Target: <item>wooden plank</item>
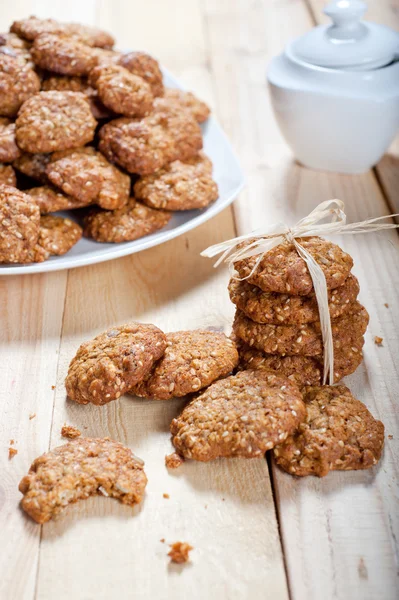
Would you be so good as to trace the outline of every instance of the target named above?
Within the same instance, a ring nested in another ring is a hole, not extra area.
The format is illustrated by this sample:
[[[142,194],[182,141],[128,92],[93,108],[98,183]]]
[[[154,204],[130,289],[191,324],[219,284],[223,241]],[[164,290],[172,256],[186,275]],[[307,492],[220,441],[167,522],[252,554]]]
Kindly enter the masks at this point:
[[[389,205],[391,212],[399,214],[399,136],[397,136],[394,142],[382,159],[375,168],[376,173]],[[368,8],[365,17],[368,20],[382,24],[397,30],[399,29],[399,0],[372,0],[367,2]],[[323,0],[306,0],[316,23],[328,22],[328,18],[323,14],[322,9],[325,4]]]
[[[354,256],[356,273],[361,283],[361,298],[370,312],[371,320],[366,340],[364,365],[347,381],[354,393],[368,405],[374,414],[384,420],[388,432],[394,439],[387,439],[384,457],[379,468],[369,472],[332,474],[323,480],[308,478],[299,481],[274,468],[274,481],[291,595],[294,600],[329,598],[369,600],[377,598],[390,599],[396,597],[398,584],[395,563],[397,559],[398,515],[395,493],[398,481],[397,460],[398,415],[394,403],[398,393],[398,342],[395,330],[398,314],[397,234],[392,232],[378,236],[347,236],[337,240]],[[216,2],[208,0],[207,17],[212,63],[216,75],[218,101],[221,112],[226,114],[231,128],[229,132],[244,159],[248,183],[247,191],[235,204],[236,223],[239,233],[245,233],[267,223],[283,220],[291,224],[310,212],[319,201],[339,196],[346,202],[349,222],[387,213],[388,209],[373,173],[355,177],[316,172],[302,168],[294,162],[277,129],[266,92],[264,73],[268,61],[291,38],[312,25],[304,4],[287,2],[275,4],[270,3]],[[380,348],[373,343],[373,335],[384,337],[384,346]]]
[[[59,345],[67,274],[63,272],[55,274],[0,278],[0,377],[1,381],[0,398],[0,471],[2,475],[0,485],[0,525],[1,537],[0,568],[0,598],[33,599],[35,583],[40,536],[40,528],[23,515],[18,506],[21,496],[18,490],[19,481],[24,476],[33,457],[48,450],[54,398],[52,387],[56,381]],[[12,460],[8,460],[8,450],[11,439],[15,440],[14,446],[19,452]],[[28,415],[36,415],[32,420]]]
[[[145,459],[149,482],[144,506],[133,512],[113,501],[97,498],[73,506],[57,521],[45,525],[43,529],[37,597],[41,599],[131,597],[138,598],[205,598],[214,594],[221,598],[263,598],[266,590],[276,600],[287,598],[287,590],[268,471],[265,461],[222,461],[207,465],[187,463],[176,476],[169,474],[164,465],[164,455],[170,451],[169,423],[181,406],[181,402],[147,402],[126,398],[102,408],[78,406],[66,401],[63,383],[69,362],[79,344],[110,325],[134,319],[154,322],[167,331],[187,328],[214,327],[230,332],[233,311],[226,289],[226,273],[214,271],[210,262],[198,256],[202,249],[218,240],[235,234],[231,210],[227,210],[212,221],[186,236],[141,254],[70,273],[60,353],[60,365],[51,442],[53,447],[61,443],[59,432],[64,422],[79,426],[85,435],[98,436],[109,435],[127,444]],[[166,9],[154,1],[145,3],[100,2],[97,23],[116,32],[120,47],[145,46],[204,97],[212,98],[211,80],[207,67],[207,53],[198,1],[175,2],[176,10]],[[182,568],[169,566],[167,542],[185,540],[193,545],[192,565]],[[164,491],[170,494],[170,500],[162,499]]]

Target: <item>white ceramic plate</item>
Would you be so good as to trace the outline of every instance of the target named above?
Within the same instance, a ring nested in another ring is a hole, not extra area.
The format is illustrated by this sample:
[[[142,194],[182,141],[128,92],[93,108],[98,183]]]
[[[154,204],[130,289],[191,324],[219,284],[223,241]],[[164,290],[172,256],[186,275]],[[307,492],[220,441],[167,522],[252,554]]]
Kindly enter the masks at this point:
[[[88,265],[110,260],[138,252],[163,243],[185,233],[210,219],[229,205],[243,187],[244,179],[239,163],[226,136],[214,117],[210,117],[202,126],[205,153],[209,156],[213,163],[213,176],[218,185],[220,198],[206,209],[179,212],[175,212],[168,224],[164,229],[134,241],[115,244],[98,243],[83,237],[65,256],[53,257],[44,262],[25,265],[0,265],[0,275],[9,275],[46,272],[72,268]],[[183,88],[179,81],[164,69],[164,82],[167,87]],[[73,216],[73,211],[69,213],[58,213],[64,216]]]

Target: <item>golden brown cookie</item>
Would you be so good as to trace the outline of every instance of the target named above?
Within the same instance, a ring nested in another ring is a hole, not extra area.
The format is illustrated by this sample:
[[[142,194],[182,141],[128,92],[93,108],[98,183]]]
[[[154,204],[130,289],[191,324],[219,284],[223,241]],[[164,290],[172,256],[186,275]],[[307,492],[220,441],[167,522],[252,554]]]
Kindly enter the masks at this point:
[[[16,123],[16,137],[18,146],[23,150],[30,153],[47,153],[82,146],[93,139],[96,123],[91,111],[87,97],[83,94],[75,92],[66,92],[51,91],[47,92],[40,92],[25,102],[20,109]]]
[[[30,196],[8,185],[0,184],[0,262],[7,263],[24,263],[28,258],[30,253],[37,243],[39,233],[40,215],[39,208]]]
[[[305,261],[299,256],[293,244],[285,242],[266,253],[254,273],[250,275],[259,256],[251,257],[236,262],[234,266],[240,278],[247,278],[247,282],[255,285],[267,292],[277,292],[282,294],[299,295],[310,295],[313,291],[313,283]],[[297,240],[311,255],[320,266],[325,276],[328,290],[332,290],[342,285],[348,277],[353,265],[353,259],[338,246],[328,241],[318,237],[311,237]]]
[[[155,109],[150,115],[141,119],[120,118],[105,124],[100,130],[99,135],[100,139],[99,146],[100,151],[112,162],[116,162],[129,172],[141,175],[151,174],[174,160],[185,160],[197,154],[202,147],[202,136],[200,128],[194,119],[186,112],[182,112],[172,107]]]
[[[284,356],[268,354],[249,346],[245,344],[239,344],[240,364],[240,369],[255,369],[260,368],[275,371],[288,378],[301,388],[307,385],[321,385],[322,379],[324,369],[322,357],[314,357],[298,355],[291,356],[289,355]],[[362,362],[363,357],[361,349],[363,345],[363,338],[359,338],[352,347],[346,348],[342,348],[338,351],[334,353],[334,383],[336,383],[346,376],[354,372]]]
[[[272,292],[265,292],[255,285],[232,278],[229,284],[230,300],[250,319],[259,323],[298,325],[319,321],[319,310],[315,295],[305,296],[297,296]],[[356,299],[359,292],[359,283],[354,275],[350,274],[342,286],[329,291],[329,302],[330,318],[335,319],[346,313]]]
[[[40,230],[37,245],[41,247],[49,256],[56,255],[62,255],[66,253],[79,241],[82,236],[82,228],[75,222],[67,218],[63,218],[52,215],[45,215],[40,217]]]
[[[84,235],[99,242],[117,243],[135,240],[161,229],[168,223],[171,217],[171,213],[166,211],[152,209],[138,202],[131,198],[125,207],[112,211],[99,210],[93,209],[91,213],[85,218],[84,225]]]
[[[12,162],[20,156],[20,151],[16,143],[15,136],[15,123],[6,118],[0,117],[0,162],[7,163]]]
[[[296,429],[305,416],[305,408],[299,388],[286,378],[264,370],[248,370],[215,382],[186,406],[180,416],[173,420],[171,424],[172,442],[177,452],[184,457],[202,461],[208,461],[220,457],[229,457],[240,456],[249,458],[260,457],[267,451],[283,440]]]
[[[4,184],[9,186],[16,187],[16,175],[14,170],[12,166],[0,163],[0,184]]]
[[[153,174],[141,177],[134,186],[135,197],[151,207],[174,211],[197,209],[204,208],[218,199],[218,186],[212,178],[212,164],[206,155],[201,152],[199,154],[185,161],[174,161]]]
[[[102,103],[110,110],[115,113],[130,117],[143,117],[152,111],[153,103],[153,96],[150,85],[142,78],[129,72],[128,70],[121,66],[113,64],[103,65],[100,64],[90,72],[89,81],[90,85],[97,89],[98,95]]]
[[[371,468],[380,460],[384,441],[384,425],[373,417],[364,404],[355,398],[345,385],[334,386],[310,387],[305,389],[304,397],[306,408],[306,419],[299,426],[298,431],[289,436],[283,443],[275,447],[274,453],[277,464],[286,471],[297,476],[316,475],[322,477],[332,470],[354,470]]]
[[[97,56],[92,48],[68,36],[45,33],[36,37],[31,48],[31,55],[35,64],[41,68],[48,71],[71,76],[85,76],[98,64]]]
[[[166,346],[166,338],[162,331],[153,325],[132,322],[122,326],[112,328],[80,346],[75,357],[71,361],[65,383],[68,396],[73,400],[81,404],[93,403],[99,405],[105,404],[118,398],[144,378],[150,371],[153,365],[164,353]]]
[[[5,54],[0,52],[0,116],[7,117],[15,117],[22,104],[29,98],[37,93],[40,89],[40,81],[37,75],[29,65],[23,59]]]
[[[248,344],[266,353],[283,355],[284,354],[294,355],[317,356],[323,354],[322,336],[319,322],[305,324],[300,326],[292,325],[281,325],[261,324],[250,320],[241,311],[237,310],[233,326],[233,330],[236,336]],[[357,302],[354,302],[346,314],[332,321],[332,331],[335,351],[353,346],[358,339],[364,334],[367,328],[369,317],[365,308]]]
[[[104,48],[112,48],[114,41],[113,37],[108,33],[100,29],[76,23],[61,23],[52,19],[42,19],[33,16],[15,22],[10,26],[10,31],[25,39],[32,41],[38,36],[45,33],[50,33],[60,35],[67,35],[84,43],[90,46]]]
[[[54,185],[62,189],[64,193],[75,198],[83,205],[96,203],[103,208],[112,210],[123,207],[128,201],[131,183],[129,176],[123,173],[116,167],[107,161],[103,155],[91,147],[84,147],[62,152],[58,152],[53,154],[46,170],[48,178]]]
[[[97,494],[117,499],[122,503],[131,506],[141,502],[147,482],[142,460],[136,457],[129,448],[108,438],[78,438],[45,453],[33,461],[28,474],[19,483],[19,491],[24,495],[21,504],[26,513],[38,523],[43,524],[58,514],[69,504]]]
[[[96,119],[108,118],[114,115],[101,103],[98,97],[97,90],[90,86],[86,77],[61,75],[52,75],[44,80],[42,83],[42,91],[67,91],[80,92],[86,95],[89,101],[93,116]]]
[[[41,186],[26,190],[25,193],[30,195],[35,201],[39,207],[41,214],[46,214],[57,211],[75,209],[85,206],[73,197],[65,195],[56,189],[49,186]]]
[[[238,365],[238,354],[234,343],[222,333],[202,330],[172,332],[166,335],[167,343],[165,353],[155,365],[147,377],[128,392],[139,397],[150,398],[156,400],[167,400],[174,397],[181,397],[199,390],[210,385],[214,381],[229,374]]]
[[[19,157],[14,160],[13,165],[16,169],[25,175],[34,179],[44,184],[49,183],[46,174],[46,169],[51,157],[51,154],[36,154],[22,153]]]
[[[151,87],[153,97],[162,96],[164,92],[163,79],[162,73],[158,63],[153,57],[143,52],[130,52],[120,56],[117,63],[119,64],[135,75],[142,77]]]
[[[193,93],[177,89],[168,88],[166,89],[163,97],[156,101],[155,106],[160,105],[167,104],[176,106],[180,110],[187,110],[195,119],[199,123],[205,122],[209,116],[211,111],[210,110],[206,103],[198,99]]]

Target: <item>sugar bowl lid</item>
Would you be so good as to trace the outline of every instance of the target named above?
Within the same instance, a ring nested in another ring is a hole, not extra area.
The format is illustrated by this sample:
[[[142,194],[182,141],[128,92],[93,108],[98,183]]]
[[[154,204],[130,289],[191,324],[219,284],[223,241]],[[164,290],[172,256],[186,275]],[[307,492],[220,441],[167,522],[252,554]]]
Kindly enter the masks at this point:
[[[296,59],[317,66],[329,68],[360,71],[376,69],[386,65],[399,58],[399,33],[388,27],[370,22],[361,20],[367,8],[366,4],[359,0],[336,0],[324,7],[324,13],[332,19],[332,24],[315,27],[308,33],[292,42],[287,49],[287,53]]]

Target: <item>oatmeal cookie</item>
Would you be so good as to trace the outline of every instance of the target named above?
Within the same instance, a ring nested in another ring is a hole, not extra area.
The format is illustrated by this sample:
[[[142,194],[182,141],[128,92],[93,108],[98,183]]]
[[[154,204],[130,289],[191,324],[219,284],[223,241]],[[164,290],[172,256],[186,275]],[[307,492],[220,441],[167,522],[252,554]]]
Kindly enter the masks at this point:
[[[259,323],[298,325],[319,321],[319,311],[317,301],[314,293],[309,296],[298,296],[264,291],[250,283],[232,278],[229,284],[230,300],[250,319]],[[350,274],[343,285],[328,291],[330,316],[333,320],[346,313],[357,297],[359,292],[359,283],[354,275]]]
[[[314,357],[298,355],[290,356],[282,356],[263,353],[263,352],[245,344],[241,344],[239,348],[240,360],[240,369],[265,369],[275,371],[288,378],[301,388],[307,385],[321,385],[322,379],[324,369],[322,357]],[[361,349],[363,344],[363,338],[358,338],[352,348],[346,348],[334,353],[334,382],[336,383],[346,376],[354,372],[362,362],[363,357]]]
[[[131,506],[141,502],[147,482],[142,460],[136,457],[129,448],[108,438],[78,438],[45,453],[33,461],[28,474],[19,483],[19,490],[23,495],[21,506],[36,522],[43,524],[58,514],[69,504],[98,494],[117,499],[122,503]]]
[[[49,186],[41,186],[25,190],[25,193],[30,195],[32,197],[39,207],[41,214],[46,214],[58,211],[80,208],[87,205],[80,202],[71,196],[68,196]]]
[[[15,172],[12,166],[0,163],[0,184],[4,184],[9,186],[16,187],[16,177]]]
[[[53,255],[62,255],[66,253],[79,241],[82,236],[82,229],[78,224],[67,218],[63,218],[52,215],[46,215],[40,217],[40,230],[37,245],[41,247],[48,255],[46,258]]]
[[[119,243],[138,239],[163,228],[169,221],[172,213],[164,211],[152,209],[138,202],[131,198],[125,207],[112,211],[97,210],[95,209],[85,218],[84,227],[84,235],[99,242]]]
[[[150,86],[154,97],[161,96],[164,94],[163,76],[158,62],[151,56],[143,52],[130,52],[120,56],[117,63],[122,66],[135,75],[139,76],[145,80]]]
[[[46,153],[73,148],[85,145],[93,139],[96,122],[91,112],[89,102],[83,93],[50,91],[48,92],[40,92],[25,102],[19,112],[16,122],[16,137],[18,146],[23,150],[30,153]]]
[[[114,41],[113,37],[108,33],[97,28],[75,23],[61,23],[52,19],[42,19],[33,16],[14,22],[11,26],[10,31],[27,40],[32,41],[41,34],[48,33],[59,35],[67,35],[89,46],[103,48],[112,48]]]
[[[193,93],[177,89],[166,89],[163,97],[156,101],[155,105],[160,105],[164,104],[173,105],[180,110],[187,110],[199,124],[206,121],[210,114],[210,108],[202,101],[197,98]]]
[[[100,130],[99,150],[111,161],[118,163],[129,172],[141,175],[151,174],[174,160],[185,160],[197,154],[202,147],[202,136],[200,128],[194,119],[188,114],[170,107],[163,109],[156,109],[149,115],[141,119],[120,118],[105,124]]]
[[[255,285],[267,292],[277,292],[282,294],[299,295],[310,295],[313,291],[313,283],[305,261],[299,256],[293,244],[284,242],[265,254],[255,272],[250,275],[258,257],[250,257],[236,262],[234,266],[238,273],[240,278],[248,277],[247,282]],[[332,290],[344,284],[353,265],[353,259],[338,246],[328,241],[318,237],[297,239],[301,244],[312,256],[322,269],[326,279],[328,289]]]
[[[8,163],[12,162],[20,156],[20,151],[16,143],[15,136],[15,123],[6,118],[0,117],[0,162]]]
[[[66,75],[77,76],[82,76],[86,75],[98,64],[97,56],[93,49],[86,45],[70,37],[51,34],[41,34],[35,38],[31,50],[31,55],[35,64],[45,70]]]
[[[143,117],[152,111],[153,103],[153,97],[150,85],[142,78],[131,73],[122,66],[112,64],[110,65],[99,65],[90,72],[89,81],[90,85],[96,88],[100,99],[105,106],[116,114],[120,114],[129,117]]]
[[[153,365],[164,353],[166,346],[166,337],[158,328],[153,325],[132,322],[122,326],[109,329],[92,340],[81,345],[71,362],[65,383],[68,396],[73,400],[81,404],[93,403],[99,405],[105,404],[118,398],[144,378],[150,371]]]
[[[62,152],[57,152],[53,154],[46,171],[48,178],[53,184],[62,189],[64,193],[73,197],[84,205],[96,203],[103,208],[111,210],[123,207],[128,201],[131,183],[129,176],[123,173],[115,166],[108,162],[104,156],[91,147],[84,147]]]
[[[254,347],[267,353],[282,355],[286,354],[293,355],[298,354],[308,356],[322,355],[323,351],[320,322],[305,324],[301,326],[291,325],[276,325],[255,323],[246,317],[241,311],[237,310],[233,326],[233,330],[237,337]],[[351,306],[347,313],[332,321],[332,331],[335,351],[351,347],[366,331],[369,319],[366,309],[356,301]]]
[[[304,397],[306,408],[306,419],[299,425],[299,429],[273,450],[277,464],[286,471],[297,476],[316,475],[320,477],[327,475],[330,470],[354,470],[371,468],[380,460],[384,441],[384,425],[373,417],[364,404],[355,398],[345,385],[334,386],[310,387],[304,389]]]
[[[149,375],[128,393],[142,397],[157,400],[167,400],[174,397],[181,397],[199,390],[210,385],[214,381],[229,374],[238,365],[238,354],[234,343],[222,333],[202,330],[172,332],[166,335],[167,347],[163,356],[154,366]]]
[[[0,262],[7,263],[20,263],[26,261],[31,251],[35,246],[37,242],[39,234],[40,216],[39,208],[30,196],[8,185],[0,184]]]
[[[173,419],[171,424],[172,442],[177,452],[184,457],[202,461],[208,461],[220,457],[242,456],[248,458],[259,457],[293,432],[304,418],[306,411],[299,388],[286,378],[264,370],[247,370],[214,383],[185,407],[179,417]]]
[[[23,59],[5,54],[0,52],[0,116],[7,117],[15,117],[22,104],[40,90],[40,80],[38,76]]]
[[[49,183],[46,174],[46,169],[51,157],[51,154],[36,154],[22,153],[19,157],[14,160],[13,165],[16,169],[25,175],[44,184]]]
[[[134,186],[134,193],[136,198],[152,208],[160,208],[173,211],[187,210],[204,208],[218,199],[218,188],[212,177],[212,162],[202,152],[186,161],[174,161],[153,174],[141,177]]]
[[[114,116],[101,102],[95,89],[89,85],[87,78],[78,76],[52,75],[44,80],[42,83],[42,91],[67,91],[80,92],[86,95],[89,101],[93,117],[98,120]]]

